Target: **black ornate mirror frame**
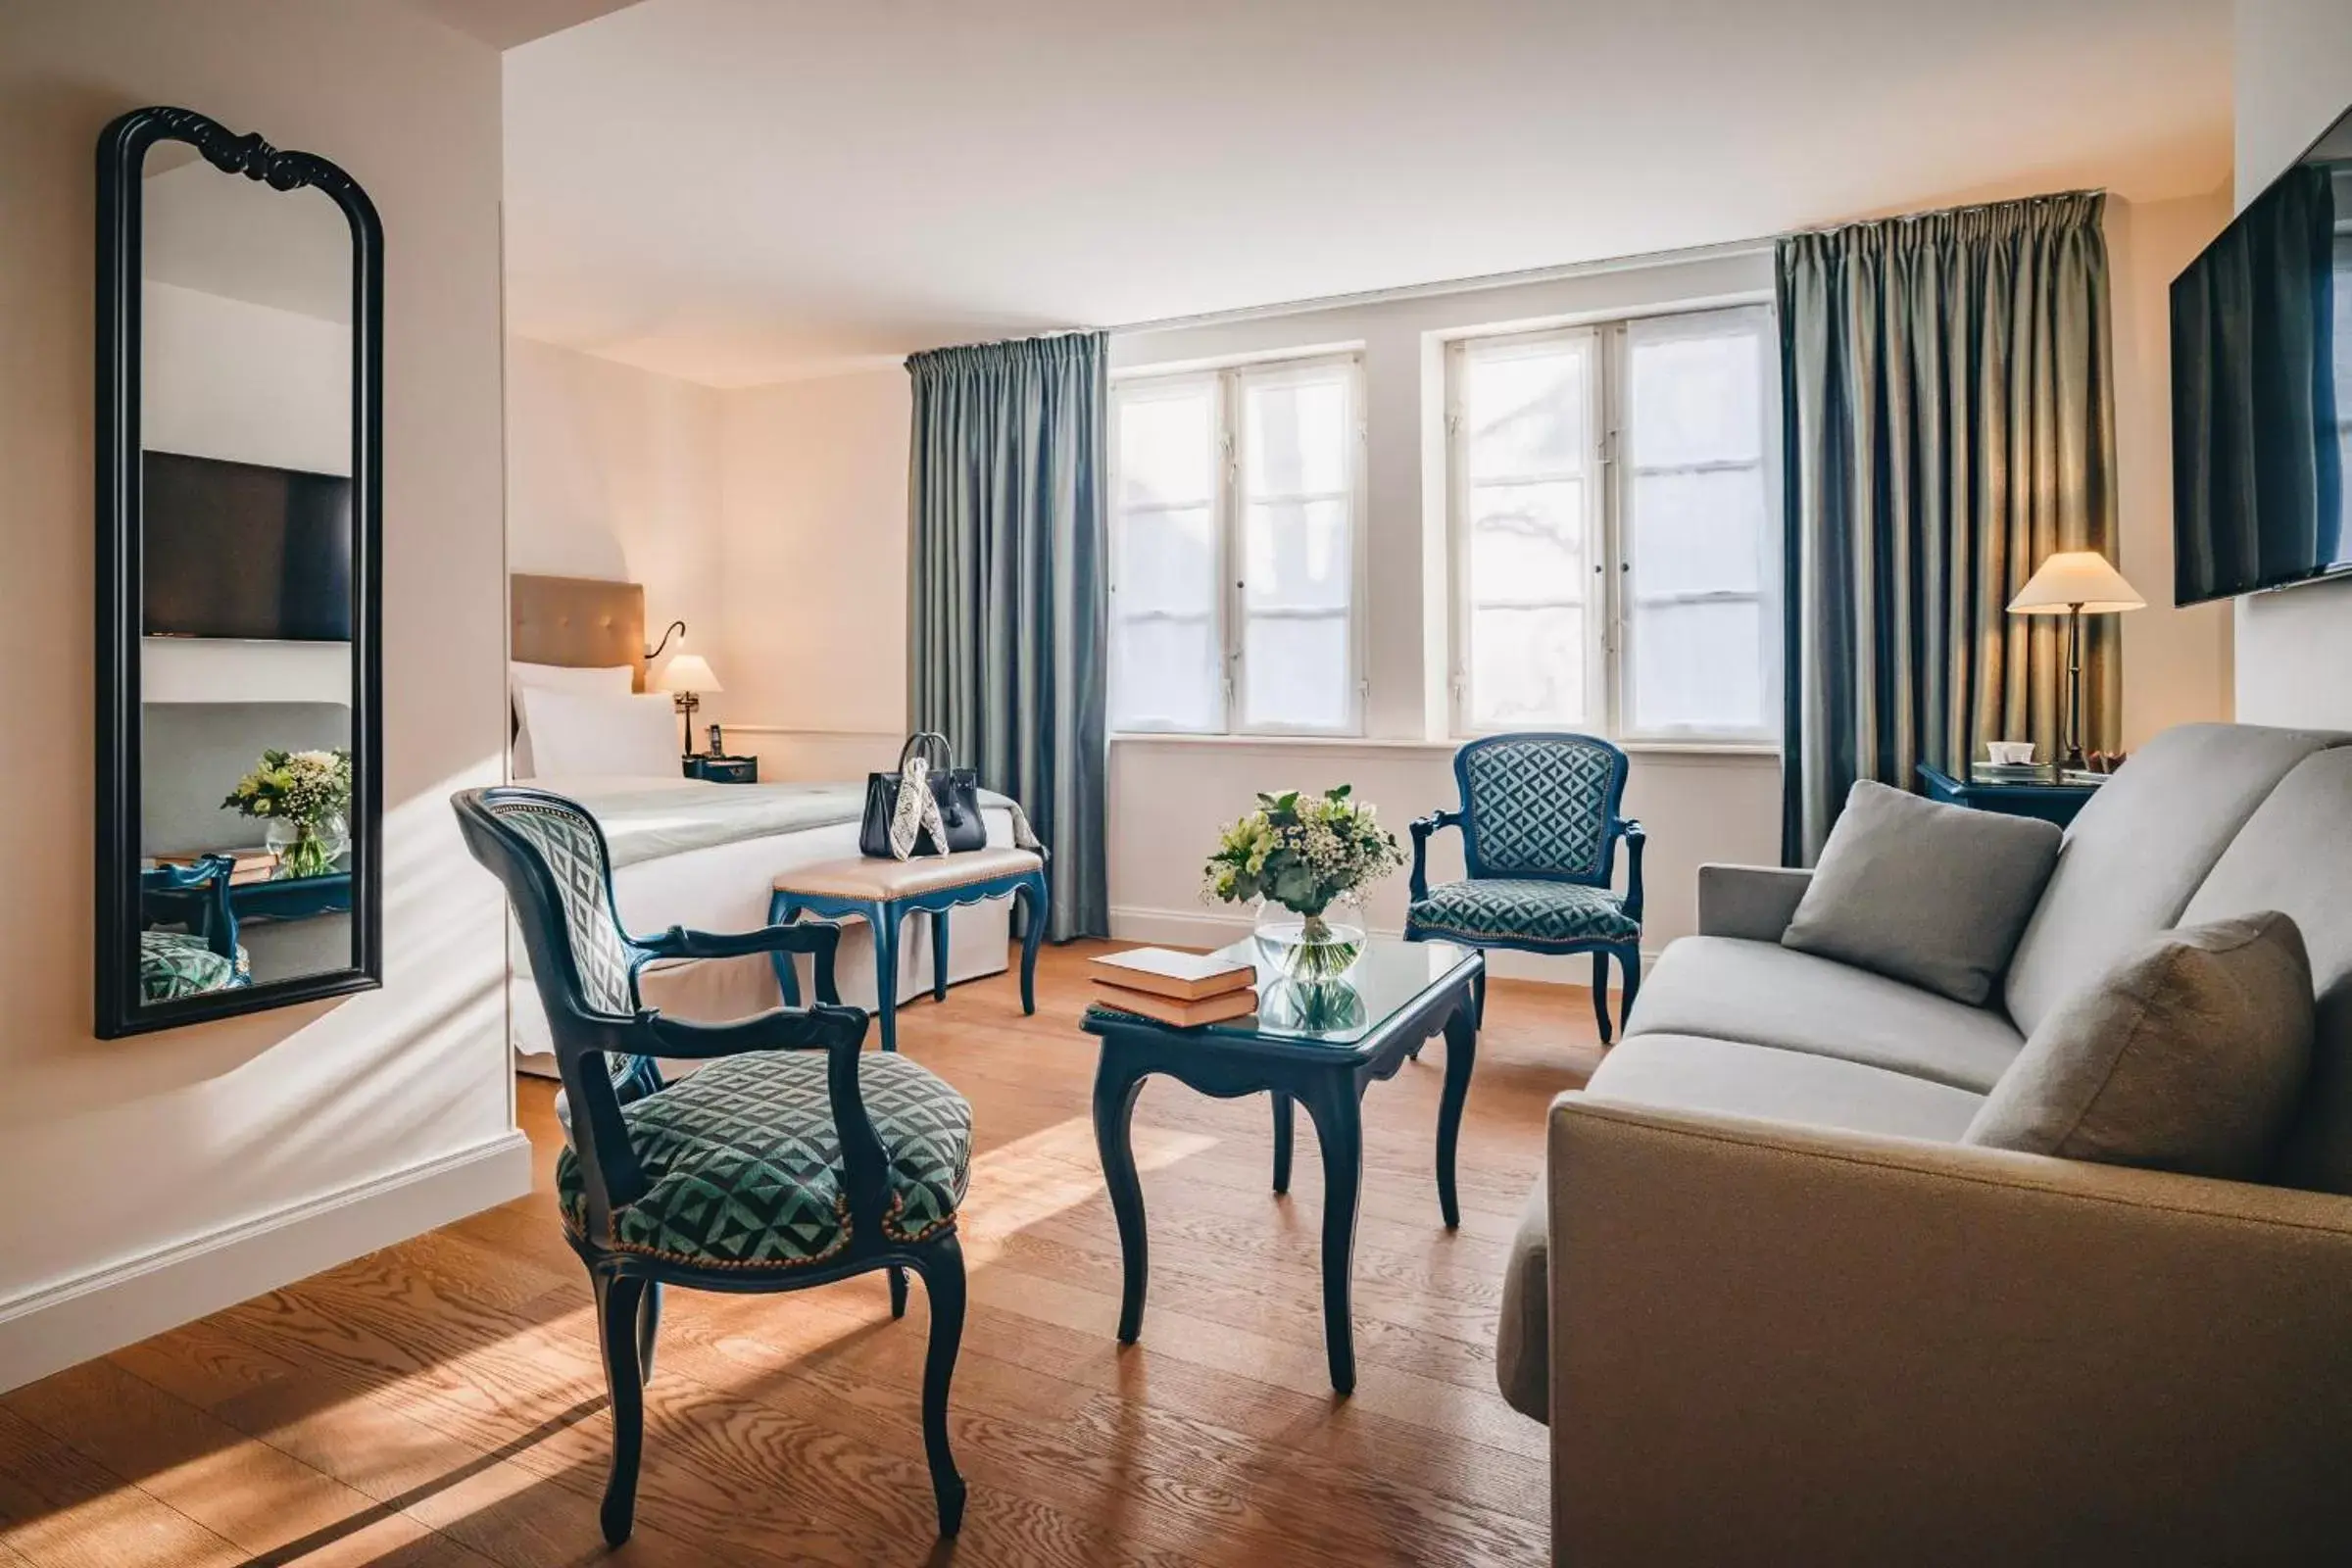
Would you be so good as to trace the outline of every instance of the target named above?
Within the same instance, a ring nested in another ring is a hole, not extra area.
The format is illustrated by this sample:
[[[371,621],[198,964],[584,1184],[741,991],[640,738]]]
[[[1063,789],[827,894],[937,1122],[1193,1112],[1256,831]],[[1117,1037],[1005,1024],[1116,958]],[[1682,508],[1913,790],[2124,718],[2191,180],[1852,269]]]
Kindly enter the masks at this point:
[[[97,144],[97,567],[96,1033],[112,1038],[379,988],[383,971],[381,847],[381,378],[383,273],[381,222],[367,193],[339,166],[312,154],[276,150],[257,134],[236,135],[201,113],[152,106],[126,113],[107,125]],[[351,718],[354,781],[351,812],[353,963],[348,967],[143,1004],[137,963],[141,857],[142,454],[140,424],[142,171],[147,151],[159,141],[186,142],[215,167],[287,192],[314,186],[336,202],[349,220],[353,239],[353,710]]]

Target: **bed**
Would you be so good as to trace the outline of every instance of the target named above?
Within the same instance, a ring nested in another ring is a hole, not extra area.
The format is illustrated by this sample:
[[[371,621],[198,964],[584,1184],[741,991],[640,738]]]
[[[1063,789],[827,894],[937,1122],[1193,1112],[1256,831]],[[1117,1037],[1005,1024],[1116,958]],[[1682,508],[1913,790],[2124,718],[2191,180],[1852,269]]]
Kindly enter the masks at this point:
[[[864,781],[725,784],[687,779],[674,767],[666,773],[537,774],[515,780],[578,800],[600,821],[612,854],[614,897],[623,926],[641,934],[678,925],[725,933],[764,925],[772,881],[785,868],[855,855]],[[588,671],[629,668],[631,690],[644,688],[644,598],[638,584],[517,574],[511,579],[514,662]],[[741,1017],[778,1004],[777,986],[765,956],[663,963],[648,967],[640,981],[645,1004],[679,1016],[710,1022]],[[949,976],[953,984],[1006,968],[1009,905],[994,902],[956,911],[951,923]],[[551,1041],[518,933],[510,934],[512,1038],[520,1065],[552,1074]],[[871,933],[857,925],[844,934],[838,976],[844,1002],[871,1007],[876,997]],[[898,994],[903,1003],[929,989],[931,922],[910,920],[902,948]],[[982,816],[994,846],[1015,842],[1011,803],[983,793]]]

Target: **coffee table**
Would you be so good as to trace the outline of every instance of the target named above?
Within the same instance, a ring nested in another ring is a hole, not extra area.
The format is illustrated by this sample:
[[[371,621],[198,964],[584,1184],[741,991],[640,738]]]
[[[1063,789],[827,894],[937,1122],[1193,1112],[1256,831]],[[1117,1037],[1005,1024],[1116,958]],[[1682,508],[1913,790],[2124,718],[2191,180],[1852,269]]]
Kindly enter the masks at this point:
[[[1339,990],[1298,988],[1280,980],[1251,938],[1221,950],[1218,956],[1257,966],[1260,1005],[1257,1014],[1191,1029],[1176,1029],[1097,1004],[1089,1008],[1082,1027],[1102,1040],[1092,1107],[1096,1139],[1121,1240],[1124,1278],[1118,1340],[1131,1345],[1140,1335],[1148,1276],[1148,1242],[1142,1189],[1131,1147],[1131,1110],[1145,1079],[1159,1072],[1217,1099],[1270,1092],[1274,1101],[1273,1189],[1282,1194],[1290,1185],[1294,1106],[1303,1105],[1316,1130],[1325,1172],[1322,1264],[1326,1348],[1332,1385],[1346,1396],[1356,1382],[1348,1294],[1362,1166],[1361,1098],[1370,1084],[1393,1077],[1428,1039],[1443,1032],[1446,1042],[1446,1072],[1436,1141],[1437,1186],[1445,1227],[1459,1226],[1454,1161],[1461,1115],[1473,1067],[1476,1038],[1474,985],[1485,969],[1479,952],[1447,944],[1372,939]]]

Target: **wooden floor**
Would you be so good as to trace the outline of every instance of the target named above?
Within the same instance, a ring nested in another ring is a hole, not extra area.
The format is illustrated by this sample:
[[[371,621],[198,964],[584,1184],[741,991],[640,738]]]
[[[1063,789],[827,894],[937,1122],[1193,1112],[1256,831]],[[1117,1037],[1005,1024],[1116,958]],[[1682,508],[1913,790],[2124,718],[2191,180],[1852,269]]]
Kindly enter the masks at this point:
[[[1087,1121],[1093,1042],[1075,1027],[1087,992],[1077,949],[1041,959],[1039,1015],[1023,1018],[1009,978],[977,982],[903,1012],[902,1047],[960,1088],[975,1106],[979,1148],[962,1225],[973,1279],[951,1426],[971,1500],[959,1541],[935,1542],[915,1396],[927,1324],[919,1288],[906,1321],[891,1322],[881,1276],[778,1298],[670,1294],[649,1413],[636,1538],[609,1554],[595,1527],[609,1436],[584,1272],[561,1241],[548,1188],[556,1140],[546,1083],[523,1081],[524,1122],[540,1157],[534,1195],[0,1397],[0,1568],[127,1568],[210,1564],[713,1564],[1324,1565],[1537,1564],[1546,1556],[1544,1430],[1507,1409],[1494,1390],[1492,1347],[1507,1240],[1541,1158],[1542,1107],[1597,1059],[1585,991],[1495,982],[1462,1136],[1460,1232],[1440,1226],[1432,1147],[1445,1045],[1369,1093],[1355,1297],[1360,1382],[1352,1398],[1336,1401],[1327,1385],[1316,1294],[1320,1169],[1304,1119],[1293,1196],[1271,1195],[1266,1102],[1209,1102],[1161,1079],[1146,1088],[1135,1120],[1152,1239],[1152,1290],[1140,1346],[1114,1344],[1121,1265]]]

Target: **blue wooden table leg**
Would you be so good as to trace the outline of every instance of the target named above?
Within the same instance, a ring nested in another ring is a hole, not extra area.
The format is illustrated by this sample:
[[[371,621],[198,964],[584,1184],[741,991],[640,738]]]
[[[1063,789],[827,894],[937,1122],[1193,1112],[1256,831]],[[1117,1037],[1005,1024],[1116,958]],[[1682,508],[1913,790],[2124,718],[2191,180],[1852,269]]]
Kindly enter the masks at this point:
[[[935,1002],[944,1002],[947,997],[949,981],[950,913],[945,908],[932,911],[930,933],[933,950],[933,963],[934,973],[933,994]]]
[[[1021,974],[1022,1006],[1025,1014],[1035,1014],[1035,973],[1037,957],[1049,915],[1050,896],[1045,876],[1040,872],[1023,883],[1015,892],[1024,909],[1023,953]]]
[[[1477,1035],[1475,1003],[1467,997],[1446,1022],[1446,1060],[1437,1138],[1437,1174],[1442,1216],[1446,1229],[1457,1229],[1460,1223],[1456,1180],[1456,1156],[1460,1124],[1473,1071]]]
[[[1351,1395],[1355,1382],[1351,1312],[1351,1266],[1361,1182],[1362,1147],[1359,1098],[1352,1077],[1334,1075],[1308,1099],[1308,1108],[1316,1129],[1325,1172],[1325,1190],[1322,1234],[1323,1299],[1328,1368],[1335,1391],[1342,1396]]]
[[[885,903],[869,906],[866,912],[874,937],[876,1006],[881,1049],[887,1053],[896,1053],[895,1018],[900,976],[899,940],[902,913],[897,906]]]
[[[1277,1089],[1272,1095],[1274,1139],[1273,1150],[1273,1191],[1277,1194],[1287,1194],[1290,1188],[1293,1162],[1295,1108],[1291,1096]]]
[[[1121,1344],[1134,1344],[1139,1336],[1148,1282],[1148,1241],[1142,1189],[1130,1143],[1132,1110],[1144,1077],[1127,1069],[1115,1045],[1106,1040],[1099,1065],[1091,1106],[1099,1156],[1113,1208],[1121,1245],[1123,1287],[1117,1338]]]
[[[773,952],[768,956],[777,977],[782,1005],[797,1008],[801,1004],[800,992],[794,955],[788,952]],[[797,916],[798,908],[786,896],[780,894],[772,899],[768,919],[771,925],[791,924]]]

